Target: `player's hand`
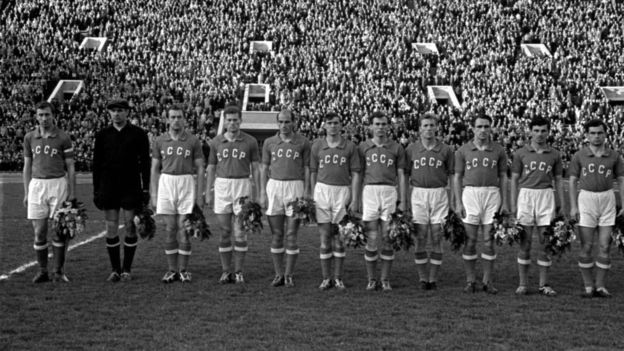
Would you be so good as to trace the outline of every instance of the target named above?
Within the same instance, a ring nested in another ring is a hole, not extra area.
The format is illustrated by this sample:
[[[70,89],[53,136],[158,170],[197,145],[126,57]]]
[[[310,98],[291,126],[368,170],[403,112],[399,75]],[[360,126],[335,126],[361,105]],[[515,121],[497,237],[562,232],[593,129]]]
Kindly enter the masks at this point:
[[[359,213],[359,203],[355,198],[352,198],[350,203],[346,210],[350,211],[352,213]]]
[[[572,207],[570,211],[570,219],[573,219],[577,221],[580,219],[579,212],[578,208],[576,207]]]
[[[460,217],[461,218],[466,218],[466,212],[464,208],[462,203],[457,203],[456,208],[456,212]]]
[[[405,204],[403,202],[399,202],[398,204],[398,208],[401,212],[405,212],[406,211]]]
[[[205,203],[203,196],[198,196],[196,200],[196,205],[202,210],[203,210]]]
[[[28,195],[26,194],[23,199],[23,205],[26,209],[28,206]]]
[[[266,193],[261,193],[258,199],[258,204],[260,205],[262,209],[266,209],[267,207],[268,201]]]
[[[144,206],[148,206],[150,203],[151,198],[150,195],[149,190],[143,190],[142,192],[141,199],[142,203]]]
[[[617,214],[617,216],[621,216],[624,215],[624,207],[622,208],[621,208]]]
[[[157,206],[157,197],[156,195],[152,195],[151,198],[151,202],[150,204],[153,209],[155,209]]]

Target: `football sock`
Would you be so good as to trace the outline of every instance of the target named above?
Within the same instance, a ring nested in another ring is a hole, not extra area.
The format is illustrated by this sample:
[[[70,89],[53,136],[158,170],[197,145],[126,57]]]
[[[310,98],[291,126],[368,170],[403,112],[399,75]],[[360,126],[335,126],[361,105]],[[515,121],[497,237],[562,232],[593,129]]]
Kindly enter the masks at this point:
[[[130,237],[126,236],[124,240],[124,250],[123,267],[123,271],[127,272],[131,272],[131,267],[133,262],[134,254],[135,254],[138,242],[138,237],[134,236],[135,237]]]
[[[242,272],[243,270],[245,257],[248,250],[247,242],[245,241],[239,241],[241,242],[236,241],[234,247],[234,271],[237,272]]]
[[[378,258],[378,254],[377,251],[373,251],[367,250],[365,252],[364,259],[365,257],[367,276],[368,280],[374,279],[376,275],[376,267]]]
[[[232,251],[233,249],[230,243],[226,243],[228,244],[220,244],[219,249],[219,254],[223,272],[230,272],[231,274]]]
[[[65,244],[66,243],[62,242],[52,241],[53,247],[53,253],[55,265],[55,272],[62,273],[65,259]]]
[[[118,236],[111,238],[106,238],[106,244],[109,257],[112,269],[114,271],[121,274],[120,251],[120,240]]]
[[[390,271],[391,271],[392,263],[394,259],[394,252],[391,250],[382,250],[380,257],[381,259],[381,279],[382,281],[387,280],[389,279]]]
[[[291,248],[286,250],[286,260],[285,275],[287,276],[291,276],[293,275],[297,259],[300,251],[299,248]]]
[[[334,260],[334,278],[338,279],[342,279],[344,272],[344,262],[346,255],[344,249],[340,249],[333,252]]]
[[[46,241],[42,241],[44,242],[37,242],[34,244],[34,248],[36,252],[37,261],[42,272],[47,272],[48,254],[48,245]]]
[[[284,261],[284,256],[285,250],[283,247],[279,248],[275,248],[271,247],[271,250],[270,248],[273,263],[275,272],[277,276],[282,276],[284,275],[283,271]]]
[[[427,252],[423,251],[421,252],[416,252],[415,255],[415,260],[414,260],[419,278],[420,281],[427,281],[426,272],[426,266],[428,262]]]
[[[178,267],[178,255],[179,251],[178,246],[178,242],[176,241],[172,241],[174,242],[169,242],[165,243],[165,252],[167,260],[169,271],[177,271]]]
[[[183,271],[187,270],[189,260],[192,252],[191,247],[191,243],[189,242],[184,242],[179,244],[178,257],[178,263],[179,271]]]
[[[429,263],[430,263],[429,270],[429,282],[436,282],[437,280],[437,275],[440,268],[442,264],[442,252],[431,252],[430,254]]]
[[[330,249],[321,249],[320,256],[321,263],[321,267],[323,279],[328,279],[330,278],[330,274],[333,257],[333,254]]]

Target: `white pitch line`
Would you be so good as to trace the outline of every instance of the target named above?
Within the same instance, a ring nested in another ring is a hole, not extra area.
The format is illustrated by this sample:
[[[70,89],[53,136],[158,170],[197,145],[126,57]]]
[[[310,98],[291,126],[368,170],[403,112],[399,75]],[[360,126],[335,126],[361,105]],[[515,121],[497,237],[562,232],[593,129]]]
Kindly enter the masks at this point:
[[[0,281],[5,280],[9,278],[15,274],[20,273],[33,266],[37,264],[37,261],[31,261],[11,271],[7,274],[0,275]],[[106,231],[103,231],[95,235],[80,242],[69,246],[68,251],[72,251],[74,249],[98,239],[106,235]],[[124,227],[124,225],[120,225],[119,228],[120,229]],[[48,257],[53,257],[50,253]]]

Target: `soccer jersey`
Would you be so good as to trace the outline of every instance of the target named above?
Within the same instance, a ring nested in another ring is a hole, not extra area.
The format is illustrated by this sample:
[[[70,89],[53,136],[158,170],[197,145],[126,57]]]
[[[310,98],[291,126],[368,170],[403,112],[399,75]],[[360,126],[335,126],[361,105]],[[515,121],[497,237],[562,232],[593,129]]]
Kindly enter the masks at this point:
[[[351,184],[351,172],[359,172],[361,169],[360,159],[355,144],[348,140],[342,138],[338,146],[333,148],[329,146],[325,138],[316,140],[311,148],[310,165],[310,172],[317,172],[317,182],[337,186],[346,186]]]
[[[310,159],[310,144],[307,138],[295,133],[290,141],[283,141],[278,134],[264,141],[262,155],[262,163],[268,166],[268,174],[269,178],[277,180],[304,180],[304,167],[309,165]]]
[[[620,155],[613,150],[606,148],[605,153],[600,157],[595,155],[589,147],[585,147],[573,154],[569,170],[571,175],[579,178],[579,189],[594,192],[602,192],[612,189],[613,185],[613,180],[618,177],[624,176],[624,161]]]
[[[258,143],[256,139],[250,135],[241,131],[235,140],[231,141],[227,140],[224,135],[219,135],[212,140],[210,144],[210,152],[208,162],[209,165],[216,165],[216,176],[220,178],[248,178],[251,173],[250,167],[252,162],[257,162],[260,160]]]
[[[463,186],[484,187],[499,186],[499,175],[504,174],[507,169],[507,157],[503,148],[497,143],[491,142],[487,145],[484,150],[479,150],[472,140],[458,149],[455,154],[455,173],[459,174],[463,176]]]
[[[25,135],[23,145],[24,156],[28,158],[32,158],[32,178],[44,179],[59,178],[65,176],[65,160],[74,158],[74,150],[69,136],[54,125],[51,131],[49,137],[42,137],[39,127]]]
[[[438,141],[434,147],[430,150],[425,147],[420,139],[408,146],[406,151],[409,168],[411,173],[410,178],[410,185],[414,187],[425,188],[435,188],[446,187],[448,183],[448,176],[454,173],[454,157],[453,152],[448,145]]]
[[[562,164],[561,157],[558,151],[550,147],[546,148],[542,153],[538,153],[530,144],[528,144],[515,152],[511,168],[512,172],[520,175],[519,180],[519,188],[541,189],[552,188],[552,183],[556,176],[562,176]]]
[[[177,175],[194,174],[195,163],[193,162],[197,159],[203,159],[203,155],[201,143],[197,137],[188,133],[184,130],[179,136],[177,140],[173,139],[169,132],[158,137],[154,142],[152,148],[152,157],[161,161],[161,174]]]
[[[382,145],[378,146],[370,139],[358,145],[358,149],[361,160],[360,160],[363,171],[363,185],[396,185],[397,179],[397,173],[398,169],[406,169],[406,164],[405,151],[401,145],[396,142],[391,140]]]

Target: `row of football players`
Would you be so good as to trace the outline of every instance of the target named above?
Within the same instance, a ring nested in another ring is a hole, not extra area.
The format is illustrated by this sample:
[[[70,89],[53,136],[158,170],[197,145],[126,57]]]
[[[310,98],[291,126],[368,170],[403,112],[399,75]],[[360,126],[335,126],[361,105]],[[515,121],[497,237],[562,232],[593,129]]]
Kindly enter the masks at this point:
[[[193,205],[212,207],[220,228],[219,254],[223,271],[219,283],[244,283],[244,260],[248,249],[247,236],[234,216],[240,209],[235,204],[240,197],[252,195],[252,181],[257,192],[257,201],[265,208],[272,234],[271,251],[275,272],[273,286],[294,286],[294,272],[299,250],[296,239],[299,223],[287,205],[296,198],[314,197],[320,238],[321,289],[346,289],[343,280],[345,247],[339,236],[333,235],[334,228],[348,211],[361,212],[368,238],[364,258],[368,277],[367,290],[391,290],[390,275],[394,254],[388,239],[388,226],[391,216],[397,209],[410,210],[418,231],[415,255],[415,261],[422,289],[437,289],[437,272],[442,263],[441,225],[450,207],[462,217],[467,235],[462,255],[466,274],[465,293],[481,290],[491,294],[498,293],[491,280],[496,255],[490,230],[494,214],[500,210],[511,211],[526,230],[518,254],[519,284],[516,294],[527,295],[532,237],[539,237],[541,245],[536,261],[539,271],[539,294],[553,297],[557,293],[548,283],[548,271],[552,262],[544,246],[543,233],[556,214],[555,188],[561,204],[567,203],[563,192],[561,155],[547,143],[551,125],[547,119],[536,117],[529,124],[531,142],[514,153],[511,172],[511,199],[507,199],[507,159],[504,149],[492,139],[491,117],[479,114],[470,122],[475,137],[455,152],[437,138],[438,120],[434,114],[424,114],[419,121],[419,139],[405,148],[388,137],[389,117],[379,111],[368,118],[372,137],[357,146],[343,136],[341,116],[331,113],[324,116],[325,137],[312,142],[296,133],[294,113],[284,110],[277,115],[278,133],[265,141],[261,153],[256,139],[240,130],[241,112],[237,106],[227,106],[224,112],[225,132],[211,140],[207,168],[199,139],[187,131],[183,105],[172,105],[168,111],[168,131],[153,141],[150,162],[148,138],[143,130],[128,123],[129,106],[126,100],[114,100],[107,105],[112,124],[96,135],[93,165],[94,203],[105,212],[107,232],[106,244],[112,268],[108,281],[131,280],[131,269],[137,238],[132,221],[134,210],[143,202],[150,202],[165,221],[165,253],[169,267],[162,282],[191,282],[188,263],[192,247],[183,225],[184,216],[192,212]],[[624,198],[624,168],[621,156],[606,146],[606,125],[601,120],[591,120],[584,127],[590,144],[574,154],[569,171],[570,213],[565,215],[579,220],[581,247],[578,262],[585,288],[583,296],[610,297],[605,285],[605,276],[611,265],[609,256],[610,234],[615,221],[616,202],[612,182],[617,179]],[[47,281],[47,220],[58,206],[59,199],[73,198],[75,186],[72,146],[68,136],[55,126],[53,105],[43,103],[37,106],[38,128],[25,136],[24,199],[35,233],[35,247],[40,269],[33,282]],[[66,242],[52,238],[55,261],[54,281],[69,281],[63,270]],[[475,265],[478,258],[476,245],[479,232],[483,233],[483,270],[482,285],[478,289]],[[121,262],[121,241],[117,231],[121,210],[125,216],[124,258]],[[598,241],[598,254],[592,258],[593,241]],[[432,252],[425,252],[428,242]],[[377,264],[381,266],[377,279]]]

